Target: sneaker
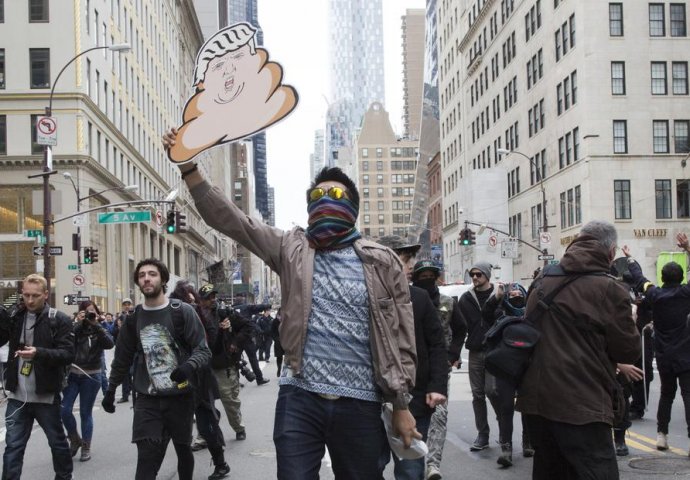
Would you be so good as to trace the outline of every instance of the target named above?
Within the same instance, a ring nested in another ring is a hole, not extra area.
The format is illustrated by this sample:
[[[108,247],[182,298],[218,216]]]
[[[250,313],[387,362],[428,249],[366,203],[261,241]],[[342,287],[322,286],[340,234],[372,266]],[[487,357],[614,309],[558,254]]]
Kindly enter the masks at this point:
[[[236,440],[245,440],[246,438],[246,432],[244,429],[243,431],[237,432],[236,433]]]
[[[128,402],[128,398],[122,397],[124,398],[121,398],[115,402],[119,404],[126,403]]]
[[[513,465],[512,458],[512,444],[509,442],[507,443],[500,444],[501,448],[501,454],[497,460],[498,464],[505,468],[509,467]]]
[[[214,472],[208,477],[208,480],[216,480],[224,478],[228,476],[231,470],[228,464],[224,463],[223,465],[219,465],[215,466]]]
[[[663,432],[658,432],[657,435],[657,439],[656,446],[657,450],[668,450],[668,445],[667,434],[661,433]]]
[[[432,465],[428,465],[427,467],[426,474],[426,480],[441,480],[442,476],[440,471],[436,466]]]
[[[203,437],[197,436],[191,446],[191,450],[194,452],[202,450],[207,448],[207,443],[205,439]]]
[[[265,378],[260,380],[258,378],[257,380],[257,385],[264,385],[270,382],[270,380]]]
[[[480,451],[485,449],[489,447],[489,440],[488,435],[484,434],[478,434],[478,435],[474,442],[470,447],[470,451]]]
[[[624,440],[621,442],[615,442],[615,447],[616,455],[619,456],[628,456],[629,454],[629,450]]]

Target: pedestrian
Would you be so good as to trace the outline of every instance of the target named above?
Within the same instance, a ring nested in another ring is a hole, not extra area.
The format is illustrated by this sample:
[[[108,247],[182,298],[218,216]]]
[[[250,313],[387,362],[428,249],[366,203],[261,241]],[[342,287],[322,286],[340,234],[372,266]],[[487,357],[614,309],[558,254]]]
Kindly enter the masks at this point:
[[[417,364],[415,383],[411,392],[412,398],[409,404],[409,408],[416,421],[416,427],[422,436],[422,440],[426,441],[428,429],[435,409],[447,401],[448,379],[448,368],[447,353],[442,326],[434,305],[426,290],[410,285],[409,287],[413,310]],[[411,266],[421,245],[417,244],[406,244],[398,235],[387,235],[378,239],[378,243],[392,249],[400,258],[406,276],[410,278]],[[396,480],[423,480],[425,476],[425,458],[411,459],[400,459],[393,453],[394,465],[394,473]],[[380,478],[383,479],[383,472],[390,459],[390,448],[386,437],[382,447],[383,454],[379,463]]]
[[[512,455],[512,441],[515,398],[518,385],[513,379],[498,377],[486,372],[486,393],[497,415],[499,430],[499,443],[501,447],[501,453],[497,460],[498,464],[505,468],[512,466],[513,462]],[[524,317],[526,302],[527,292],[523,286],[518,283],[512,283],[505,285],[499,282],[496,286],[496,294],[487,300],[482,310],[482,320],[488,328],[508,317]],[[522,449],[524,457],[532,457],[534,453],[524,421],[524,416],[522,422]]]
[[[194,413],[199,437],[203,442],[204,448],[208,448],[214,467],[214,471],[207,479],[216,480],[228,477],[230,468],[226,461],[224,455],[225,440],[221,429],[219,425],[220,413],[215,407],[215,399],[221,398],[217,382],[209,363],[200,369],[197,376],[198,380],[194,390],[194,400],[195,408]],[[218,335],[218,324],[212,316],[205,315],[200,298],[192,285],[184,280],[179,280],[168,298],[176,299],[193,306],[204,328],[207,341],[210,345],[214,344]],[[199,448],[195,449],[193,442],[192,451],[200,450]]]
[[[567,248],[558,265],[545,267],[530,289],[527,302],[526,315],[541,334],[518,392],[516,410],[522,412],[535,453],[532,479],[578,479],[607,480],[620,478],[611,432],[614,420],[615,382],[616,363],[632,364],[640,357],[640,341],[632,314],[631,299],[626,289],[608,273],[617,248],[617,232],[612,224],[602,221],[592,221],[583,226],[577,237]],[[545,311],[540,300],[560,288]]]
[[[447,352],[448,364],[447,380],[448,384],[448,394],[450,389],[450,372],[453,367],[459,368],[461,362],[460,357],[460,352],[467,333],[467,325],[460,313],[459,305],[454,298],[440,293],[438,287],[441,271],[435,263],[429,260],[421,260],[416,263],[412,270],[411,278],[414,286],[426,290],[430,297],[440,319],[444,335],[444,341]],[[448,401],[436,406],[431,418],[426,441],[429,452],[426,459],[426,480],[440,480],[442,476],[440,469],[447,431]]]
[[[260,342],[261,333],[257,323],[256,318],[252,318],[261,312],[272,307],[270,304],[250,304],[244,303],[231,306],[237,313],[245,319],[252,328],[252,334],[249,339],[245,343],[243,349],[247,356],[248,361],[255,376],[257,385],[261,386],[267,384],[270,380],[265,378],[258,362],[258,350]]]
[[[468,369],[470,385],[472,393],[472,403],[475,420],[475,425],[478,433],[476,439],[470,447],[470,451],[479,451],[489,447],[490,428],[488,422],[485,385],[486,385],[486,376],[483,341],[489,327],[482,321],[482,309],[487,300],[494,295],[494,285],[490,282],[492,270],[492,264],[482,261],[473,265],[469,271],[473,287],[461,296],[459,302],[460,311],[467,324],[467,337],[465,345],[469,353]]]
[[[5,381],[6,388],[9,393],[5,414],[5,445],[2,479],[17,480],[21,477],[25,450],[33,428],[34,420],[42,428],[47,438],[52,456],[55,479],[67,480],[72,478],[73,465],[69,446],[60,417],[60,394],[67,369],[74,359],[75,349],[73,326],[69,316],[48,305],[47,301],[49,295],[46,278],[32,273],[23,280],[21,293],[23,302],[9,318],[4,318],[0,325],[0,346],[9,342],[9,353]]]
[[[102,384],[102,357],[105,350],[112,349],[114,345],[112,338],[99,322],[100,312],[97,306],[89,300],[80,303],[77,321],[74,325],[75,357],[70,369],[67,385],[62,393],[61,417],[68,434],[71,456],[75,456],[81,447],[80,462],[91,460],[91,444],[93,436],[93,408],[99,389]],[[81,422],[81,438],[78,432],[76,420],[73,413],[73,409],[77,396],[80,398],[79,411]]]
[[[113,328],[113,338],[115,342],[117,342],[117,338],[122,327],[128,315],[130,315],[134,310],[134,306],[132,300],[129,298],[124,298],[121,303],[121,312],[120,312]],[[128,402],[132,389],[132,370],[123,379],[121,387],[121,398],[116,402],[119,404]]]
[[[259,360],[263,360],[267,362],[270,362],[272,340],[271,329],[273,318],[270,314],[270,309],[262,311],[257,320],[257,324],[261,335],[261,343],[259,351]]]
[[[277,377],[280,377],[282,368],[283,361],[284,351],[280,342],[280,332],[279,332],[281,321],[281,308],[279,308],[276,315],[271,325],[271,335],[273,340],[274,350],[274,354],[276,358],[277,373]]]
[[[282,293],[280,338],[285,354],[285,362],[280,382],[273,434],[277,457],[277,476],[279,480],[317,478],[325,446],[329,450],[336,479],[358,480],[376,478],[384,431],[380,417],[382,401],[392,402],[394,408],[392,419],[394,429],[408,449],[413,438],[421,438],[407,404],[415,373],[414,323],[409,291],[399,258],[386,247],[362,239],[355,226],[359,207],[359,195],[353,181],[337,168],[325,168],[316,176],[307,193],[308,228],[283,231],[250,218],[229,200],[220,189],[214,188],[202,177],[196,164],[187,163],[179,167],[203,219],[212,227],[232,238],[259,257],[280,276]],[[174,145],[176,130],[172,130],[163,138],[166,149]]]
[[[657,412],[657,450],[668,450],[668,437],[672,406],[679,385],[684,404],[687,428],[690,437],[690,326],[688,322],[690,315],[690,286],[682,283],[684,276],[683,269],[677,262],[668,262],[662,268],[661,273],[662,287],[655,286],[644,276],[638,263],[631,258],[629,249],[625,246],[623,250],[629,260],[628,266],[634,283],[640,286],[640,291],[644,296],[643,305],[651,306],[654,325],[654,346],[657,367],[661,384],[659,402]],[[676,238],[679,247],[690,254],[690,246],[686,234],[680,232]]]
[[[169,443],[171,439],[178,458],[178,475],[181,480],[190,480],[193,474],[194,458],[191,448],[192,434],[192,420],[194,409],[193,385],[196,374],[209,362],[211,355],[207,345],[204,330],[194,308],[187,304],[174,300],[169,302],[165,295],[170,275],[167,266],[153,257],[139,262],[134,271],[133,278],[144,297],[144,304],[138,306],[133,314],[127,317],[119,334],[109,380],[109,386],[101,405],[108,414],[115,411],[115,391],[133,366],[133,389],[138,393],[134,405],[132,442],[137,444],[136,480],[155,479]]]

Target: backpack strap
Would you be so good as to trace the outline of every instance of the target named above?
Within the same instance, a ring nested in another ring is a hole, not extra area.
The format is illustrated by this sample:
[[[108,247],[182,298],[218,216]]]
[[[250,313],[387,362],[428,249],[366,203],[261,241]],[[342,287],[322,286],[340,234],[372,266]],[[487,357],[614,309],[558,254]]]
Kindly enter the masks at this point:
[[[184,335],[185,329],[185,322],[183,312],[182,302],[178,299],[171,299],[169,306],[171,310],[171,313],[174,330],[174,339],[176,343],[185,349],[188,355],[191,354],[191,347],[188,345]]]

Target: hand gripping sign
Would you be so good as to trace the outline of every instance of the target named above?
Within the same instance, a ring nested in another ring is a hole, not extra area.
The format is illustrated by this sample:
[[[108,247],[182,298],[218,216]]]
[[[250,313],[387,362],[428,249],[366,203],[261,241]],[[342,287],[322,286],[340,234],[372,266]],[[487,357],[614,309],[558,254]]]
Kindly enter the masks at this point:
[[[175,145],[168,151],[169,158],[176,163],[186,162],[201,152],[215,146],[236,141],[264,130],[292,112],[297,105],[298,95],[293,87],[282,84],[282,67],[277,63],[269,61],[269,54],[265,49],[256,47],[254,39],[257,29],[245,22],[232,25],[219,31],[207,40],[197,55],[194,79],[195,94],[186,102],[183,115],[183,123],[178,132]]]

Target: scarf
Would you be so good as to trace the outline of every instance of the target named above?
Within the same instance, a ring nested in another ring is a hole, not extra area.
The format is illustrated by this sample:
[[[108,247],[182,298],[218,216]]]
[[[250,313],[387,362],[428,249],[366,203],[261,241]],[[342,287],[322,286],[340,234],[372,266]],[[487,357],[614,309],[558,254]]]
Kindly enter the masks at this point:
[[[350,200],[345,198],[338,200],[333,199],[326,195],[308,205],[308,224],[306,235],[311,247],[317,249],[335,249],[347,246],[362,236],[355,226],[358,210]]]

